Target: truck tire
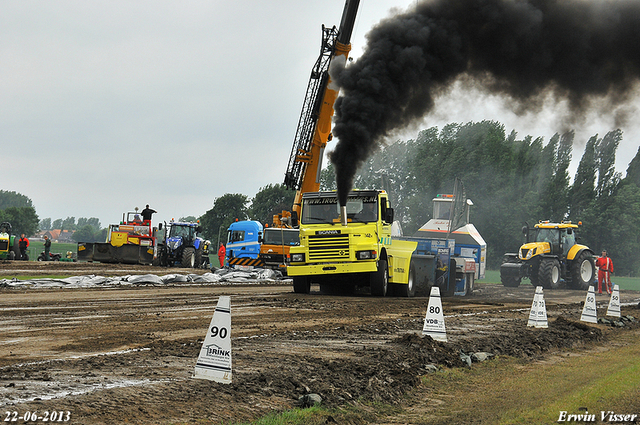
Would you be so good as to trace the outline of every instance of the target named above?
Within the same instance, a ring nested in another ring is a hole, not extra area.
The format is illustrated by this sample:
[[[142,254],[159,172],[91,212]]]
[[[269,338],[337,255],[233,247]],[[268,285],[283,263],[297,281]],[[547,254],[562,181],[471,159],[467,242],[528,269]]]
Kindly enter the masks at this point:
[[[387,260],[378,260],[378,270],[370,274],[370,284],[371,294],[374,296],[378,296],[383,297],[387,295],[388,287],[388,279]]]
[[[184,248],[182,255],[181,264],[183,268],[194,268],[195,264],[195,249],[192,247],[186,247],[188,248]]]
[[[595,263],[591,254],[587,251],[583,251],[572,263],[571,270],[571,289],[587,290],[591,283],[595,277]]]
[[[469,296],[473,294],[475,278],[475,274],[473,273],[467,273],[465,277],[466,284],[465,285],[465,296]]]
[[[560,264],[557,259],[549,258],[545,258],[541,262],[538,273],[538,280],[541,286],[546,289],[558,289],[560,285]]]
[[[308,277],[306,276],[294,276],[293,279],[293,284],[294,292],[296,293],[305,294],[309,294],[310,292],[310,281]]]
[[[410,298],[415,296],[417,284],[415,276],[415,270],[412,265],[409,272],[408,282],[405,286],[404,284],[397,285],[396,289],[399,296],[404,297]]]

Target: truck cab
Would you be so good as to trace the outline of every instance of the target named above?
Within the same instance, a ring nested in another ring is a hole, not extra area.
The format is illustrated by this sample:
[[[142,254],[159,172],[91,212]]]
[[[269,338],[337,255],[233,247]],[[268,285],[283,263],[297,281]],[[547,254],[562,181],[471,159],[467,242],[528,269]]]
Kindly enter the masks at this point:
[[[340,207],[336,192],[308,192],[303,195],[300,223],[300,245],[290,248],[291,261],[287,269],[288,275],[293,277],[294,291],[300,293],[309,293],[311,282],[320,284],[321,290],[333,291],[339,288],[343,291],[349,292],[357,286],[369,286],[372,294],[378,296],[386,296],[389,283],[406,283],[410,280],[409,259],[416,246],[416,243],[395,240],[390,236],[393,220],[393,210],[390,206],[386,192],[381,190],[353,190],[348,195],[346,205]]]
[[[264,227],[263,240],[260,250],[260,257],[264,267],[279,270],[286,275],[286,267],[289,262],[290,254],[290,247],[299,245],[299,230],[297,229],[282,227]]]
[[[255,267],[261,265],[259,258],[260,248],[263,241],[263,226],[259,221],[247,220],[245,221],[237,221],[231,224],[228,230],[228,235],[226,247],[226,257],[225,261],[227,266],[235,268]]]

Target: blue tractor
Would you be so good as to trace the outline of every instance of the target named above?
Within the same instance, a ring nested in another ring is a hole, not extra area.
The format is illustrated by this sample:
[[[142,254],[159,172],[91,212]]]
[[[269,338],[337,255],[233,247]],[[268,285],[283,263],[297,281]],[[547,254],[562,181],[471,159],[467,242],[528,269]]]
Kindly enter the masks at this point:
[[[160,251],[158,256],[160,265],[169,266],[180,266],[184,268],[210,268],[209,252],[210,242],[196,235],[200,230],[200,224],[191,222],[177,222],[171,221],[165,228],[165,239],[163,244],[158,247]]]

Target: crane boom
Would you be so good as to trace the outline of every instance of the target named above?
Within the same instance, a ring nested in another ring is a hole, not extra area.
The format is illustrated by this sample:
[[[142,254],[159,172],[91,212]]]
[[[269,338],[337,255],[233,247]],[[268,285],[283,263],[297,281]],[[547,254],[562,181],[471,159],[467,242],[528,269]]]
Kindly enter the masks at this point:
[[[339,29],[322,27],[323,33],[321,52],[312,70],[303,105],[284,181],[286,187],[297,191],[292,210],[296,218],[300,216],[302,193],[318,191],[320,186],[320,173],[322,166],[322,159],[327,142],[331,140],[332,117],[334,112],[334,104],[338,94],[338,87],[332,86],[329,71],[332,60],[337,57],[343,57],[345,64],[351,47],[350,41],[360,0],[346,0],[344,9]]]

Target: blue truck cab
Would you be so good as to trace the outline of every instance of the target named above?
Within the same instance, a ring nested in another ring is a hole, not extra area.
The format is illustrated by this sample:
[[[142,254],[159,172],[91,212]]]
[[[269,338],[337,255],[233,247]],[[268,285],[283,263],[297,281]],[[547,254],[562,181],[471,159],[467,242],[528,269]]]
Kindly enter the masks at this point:
[[[258,260],[263,237],[263,226],[260,222],[248,220],[246,221],[237,221],[231,224],[228,230],[228,235],[226,247],[226,256],[225,261],[226,265],[232,267],[238,265],[252,265],[252,263],[244,261],[239,262],[238,259],[251,260]]]

